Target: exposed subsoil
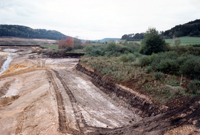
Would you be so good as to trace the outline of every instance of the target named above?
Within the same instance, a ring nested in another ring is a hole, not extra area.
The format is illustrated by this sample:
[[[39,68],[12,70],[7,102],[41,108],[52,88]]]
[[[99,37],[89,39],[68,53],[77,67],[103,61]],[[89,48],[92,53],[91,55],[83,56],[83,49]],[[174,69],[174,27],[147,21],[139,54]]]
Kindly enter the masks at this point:
[[[160,106],[154,103],[146,96],[124,86],[116,84],[101,76],[90,68],[80,64],[77,64],[80,59],[74,58],[65,58],[59,59],[43,58],[39,56],[30,57],[30,51],[27,49],[22,49],[14,56],[9,69],[3,73],[0,77],[0,135],[15,134],[25,134],[30,135],[41,134],[62,135],[60,134],[79,135],[149,135],[164,134],[165,131],[188,124],[192,124],[195,128],[195,133],[199,133],[198,128],[200,124],[199,118],[200,106],[199,98],[193,99],[189,101],[177,109],[173,109],[169,110],[167,106]]]

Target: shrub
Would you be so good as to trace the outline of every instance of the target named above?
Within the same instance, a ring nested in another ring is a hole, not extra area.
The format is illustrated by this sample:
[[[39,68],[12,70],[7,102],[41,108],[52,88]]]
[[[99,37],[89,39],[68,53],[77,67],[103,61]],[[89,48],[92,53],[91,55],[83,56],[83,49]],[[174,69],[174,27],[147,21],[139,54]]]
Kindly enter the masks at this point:
[[[142,55],[142,54],[138,52],[134,52],[134,55],[137,57],[141,57]]]
[[[180,56],[179,55],[178,53],[174,51],[169,51],[171,52],[168,52],[160,54],[160,55],[164,55],[166,59],[167,58],[172,59],[176,59]]]
[[[153,76],[155,80],[163,80],[164,78],[164,74],[161,72],[154,72]]]
[[[72,51],[72,47],[67,47],[65,50],[65,52],[67,52]]]
[[[103,56],[104,54],[105,53],[98,48],[95,49],[91,50],[90,55],[93,56]]]
[[[109,42],[107,46],[106,47],[106,51],[116,51],[114,50],[118,47],[117,46],[115,42]]]
[[[152,71],[152,67],[151,66],[147,66],[146,71],[147,75],[148,74]]]
[[[140,58],[139,61],[138,65],[142,67],[146,66],[150,64],[150,61],[149,56],[144,56]]]
[[[128,61],[131,61],[132,62],[136,60],[136,58],[134,54],[129,53],[127,57]]]
[[[181,39],[176,39],[175,42],[175,46],[178,47],[181,43]]]
[[[190,84],[190,90],[189,88],[190,91],[189,92],[193,94],[200,94],[198,92],[200,89],[200,81],[198,80],[193,80],[195,81],[191,81]]]
[[[191,57],[190,55],[190,58],[187,59],[183,64],[184,65],[181,65],[180,69],[180,73],[183,73],[181,74],[192,76],[190,77],[199,79],[200,77],[200,58],[196,56]]]
[[[186,56],[180,56],[182,57],[178,57],[177,62],[180,66],[181,65],[190,58]]]
[[[153,68],[155,71],[158,64],[159,64],[161,60],[166,59],[166,57],[167,56],[163,55],[163,53],[159,53],[161,54],[156,54],[153,56],[152,54],[152,58],[150,55],[150,60],[152,68]]]
[[[159,35],[155,28],[149,28],[145,34],[144,39],[143,39],[141,44],[140,53],[142,53],[147,55],[151,55],[153,52],[156,53],[164,51],[165,40],[160,36],[162,35]]]
[[[171,59],[167,58],[168,59],[163,59],[160,61],[161,62],[157,64],[156,69],[157,70],[165,73],[174,74],[178,74],[179,68],[179,66],[176,60]]]
[[[165,52],[170,51],[170,44],[165,42],[164,47],[163,47]]]
[[[89,45],[87,46],[82,50],[86,53],[84,54],[90,55],[90,53],[93,49],[93,46]]]
[[[158,55],[159,54],[152,53],[150,57],[149,57],[151,64],[154,60]]]
[[[123,54],[125,55],[121,55],[119,59],[124,62],[127,62],[128,60],[128,59],[127,55]]]

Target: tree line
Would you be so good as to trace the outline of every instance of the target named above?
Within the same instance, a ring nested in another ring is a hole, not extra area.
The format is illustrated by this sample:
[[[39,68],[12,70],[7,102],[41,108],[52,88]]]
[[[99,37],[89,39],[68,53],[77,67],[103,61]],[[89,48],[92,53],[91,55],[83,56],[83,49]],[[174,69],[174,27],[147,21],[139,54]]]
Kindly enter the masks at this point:
[[[48,39],[61,40],[59,39],[66,38],[66,35],[63,34],[59,32],[54,30],[38,29],[33,29],[29,27],[17,25],[0,25],[0,37],[7,37],[5,36],[13,37],[30,38]]]
[[[174,36],[176,37],[191,36],[196,37],[200,37],[200,18],[198,21],[198,19],[194,21],[192,21],[182,25],[178,25],[172,28],[171,29],[164,32],[162,32],[162,35],[166,38],[173,38]]]
[[[163,38],[167,38],[180,37],[187,36],[196,37],[200,37],[200,19],[197,19],[197,20],[186,23],[187,24],[178,25],[174,27],[169,30],[159,32]],[[131,41],[139,41],[143,39],[145,34],[146,33],[137,33],[135,34],[124,34],[121,38],[122,40]]]
[[[144,34],[146,33],[137,33],[135,34],[124,34],[121,38],[122,40],[131,41],[139,41],[144,38]]]

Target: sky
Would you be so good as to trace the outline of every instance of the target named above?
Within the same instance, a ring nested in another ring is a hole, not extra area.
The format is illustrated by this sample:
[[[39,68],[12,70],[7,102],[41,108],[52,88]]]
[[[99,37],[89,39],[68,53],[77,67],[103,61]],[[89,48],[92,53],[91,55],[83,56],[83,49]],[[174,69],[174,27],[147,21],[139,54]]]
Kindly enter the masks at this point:
[[[200,19],[200,0],[0,0],[0,24],[9,24],[22,25],[30,27],[36,29],[41,29],[56,30],[68,36],[77,37],[81,39],[90,40],[96,40],[106,38],[121,38],[125,34],[139,33],[144,32],[151,27],[155,28],[159,31],[164,31],[169,29],[177,25],[186,23],[193,20]]]

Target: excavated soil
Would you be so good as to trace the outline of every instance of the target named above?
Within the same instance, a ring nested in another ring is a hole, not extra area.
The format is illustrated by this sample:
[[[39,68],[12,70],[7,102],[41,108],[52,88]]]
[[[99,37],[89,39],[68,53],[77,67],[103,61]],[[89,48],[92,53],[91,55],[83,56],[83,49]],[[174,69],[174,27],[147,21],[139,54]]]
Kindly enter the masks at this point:
[[[42,134],[60,135],[64,134],[71,135],[143,135],[157,135],[164,134],[165,131],[170,131],[166,133],[170,133],[177,132],[170,129],[187,124],[192,124],[195,129],[199,126],[199,112],[200,104],[199,99],[193,99],[185,106],[175,111],[167,111],[167,107],[155,104],[146,96],[124,86],[116,84],[101,76],[100,75],[84,65],[78,64],[79,59],[73,58],[52,59],[48,58],[43,58],[39,56],[31,54],[31,58],[28,50],[25,50],[13,56],[13,60],[10,65],[10,68],[3,73],[0,77],[0,135],[14,134],[18,135],[19,134],[29,135]]]

